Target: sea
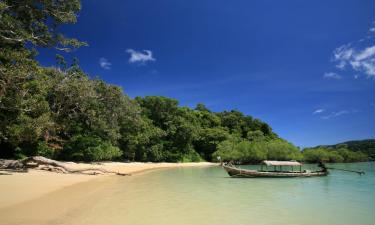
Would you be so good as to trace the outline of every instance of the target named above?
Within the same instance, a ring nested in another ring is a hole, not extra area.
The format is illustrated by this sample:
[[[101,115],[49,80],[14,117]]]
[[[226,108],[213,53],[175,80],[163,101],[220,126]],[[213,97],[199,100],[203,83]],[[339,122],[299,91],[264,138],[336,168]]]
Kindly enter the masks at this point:
[[[357,163],[333,164],[327,166],[340,169],[364,171],[365,175],[337,170],[330,170],[330,174],[326,177],[298,178],[230,178],[226,172],[220,166],[196,168],[179,168],[158,170],[131,177],[119,178],[108,187],[105,193],[94,201],[84,210],[70,214],[55,221],[56,224],[71,225],[200,225],[375,225],[375,162]],[[303,169],[314,169],[313,165],[305,165]],[[241,166],[245,168],[255,169],[259,166]]]

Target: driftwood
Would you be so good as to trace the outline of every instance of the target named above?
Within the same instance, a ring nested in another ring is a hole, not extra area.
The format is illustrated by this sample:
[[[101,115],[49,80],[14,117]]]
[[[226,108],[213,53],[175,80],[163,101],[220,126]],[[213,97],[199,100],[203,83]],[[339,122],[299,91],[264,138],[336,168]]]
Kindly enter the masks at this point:
[[[108,170],[101,168],[90,167],[81,169],[72,169],[64,165],[64,163],[54,160],[49,159],[41,156],[35,156],[20,160],[0,160],[0,170],[15,172],[27,172],[31,168],[35,168],[55,172],[66,173],[89,174],[87,175],[108,174],[114,174],[122,176],[126,176],[131,174],[121,173],[117,172]]]

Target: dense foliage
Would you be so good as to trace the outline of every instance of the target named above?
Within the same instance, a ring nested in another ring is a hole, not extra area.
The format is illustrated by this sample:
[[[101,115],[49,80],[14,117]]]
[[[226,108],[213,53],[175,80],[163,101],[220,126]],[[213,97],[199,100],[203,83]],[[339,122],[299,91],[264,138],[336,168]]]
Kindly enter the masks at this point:
[[[313,163],[322,161],[325,162],[330,162],[334,163],[343,162],[354,162],[367,161],[368,159],[368,155],[360,151],[353,151],[349,150],[347,145],[343,144],[339,144],[341,145],[337,145],[334,147],[325,147],[321,146],[314,148],[307,148],[303,150],[303,157],[306,162],[309,162]]]
[[[302,160],[302,155],[299,149],[290,143],[284,140],[280,139],[275,139],[267,141],[259,140],[253,141],[243,140],[239,142],[235,141],[225,141],[219,144],[218,149],[214,154],[215,158],[220,156],[222,160],[227,161],[233,160],[238,163],[258,163],[264,160]]]
[[[318,146],[318,147],[331,148],[337,148],[343,145],[345,145],[348,150],[356,152],[360,151],[361,152],[366,154],[373,160],[375,160],[375,139],[366,139],[368,140],[363,140],[349,141],[333,145]]]
[[[235,110],[220,112],[212,112],[202,104],[198,104],[196,108],[180,107],[177,100],[159,96],[138,97],[134,99],[129,98],[120,87],[110,85],[99,79],[92,79],[80,69],[77,59],[69,67],[63,56],[57,55],[56,68],[41,67],[35,59],[36,51],[33,47],[48,47],[66,51],[86,44],[73,38],[67,38],[57,30],[63,24],[75,23],[80,6],[80,0],[59,1],[47,0],[12,1],[6,0],[0,2],[0,158],[20,158],[31,155],[40,155],[56,159],[94,161],[102,160],[161,161],[189,161],[216,160],[219,155],[224,160],[234,160],[246,163],[254,163],[265,159],[282,160],[300,160],[304,157],[308,161],[315,161],[328,158],[319,155],[321,151],[304,150],[303,156],[298,148],[280,138],[274,133],[269,125]],[[336,151],[329,151],[328,161],[345,161],[362,160],[362,156],[353,156],[351,152],[339,151],[339,156],[334,155]]]

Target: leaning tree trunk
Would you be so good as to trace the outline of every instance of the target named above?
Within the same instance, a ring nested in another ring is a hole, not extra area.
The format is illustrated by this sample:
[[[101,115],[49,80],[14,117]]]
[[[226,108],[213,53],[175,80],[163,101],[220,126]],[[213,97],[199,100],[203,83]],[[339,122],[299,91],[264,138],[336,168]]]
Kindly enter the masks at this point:
[[[37,167],[41,169],[55,172],[68,173],[88,174],[92,175],[110,173],[123,176],[129,175],[131,174],[121,173],[117,172],[108,170],[101,168],[90,167],[81,169],[72,169],[64,165],[64,163],[54,160],[49,159],[41,156],[32,156],[34,157],[29,157],[23,160],[6,160],[0,161],[0,169],[4,170],[19,171],[26,171],[30,168],[35,168]]]

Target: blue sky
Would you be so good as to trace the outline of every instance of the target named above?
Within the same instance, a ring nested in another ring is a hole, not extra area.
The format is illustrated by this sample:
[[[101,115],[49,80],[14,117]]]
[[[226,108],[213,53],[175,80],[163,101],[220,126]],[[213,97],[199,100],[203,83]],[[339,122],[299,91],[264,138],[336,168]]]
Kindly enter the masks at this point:
[[[89,47],[83,47],[64,56],[68,59],[74,56],[79,57],[81,67],[92,76],[98,76],[110,83],[121,86],[129,97],[153,95],[161,95],[178,99],[181,105],[193,107],[201,102],[214,111],[236,109],[269,123],[280,136],[301,147],[329,144],[355,139],[375,138],[375,2],[363,0],[294,1],[246,0],[227,1],[221,0],[181,0],[93,1],[85,0],[77,24],[65,26],[60,30],[68,35],[89,42]],[[53,65],[55,51],[42,50],[38,58],[45,65]]]

